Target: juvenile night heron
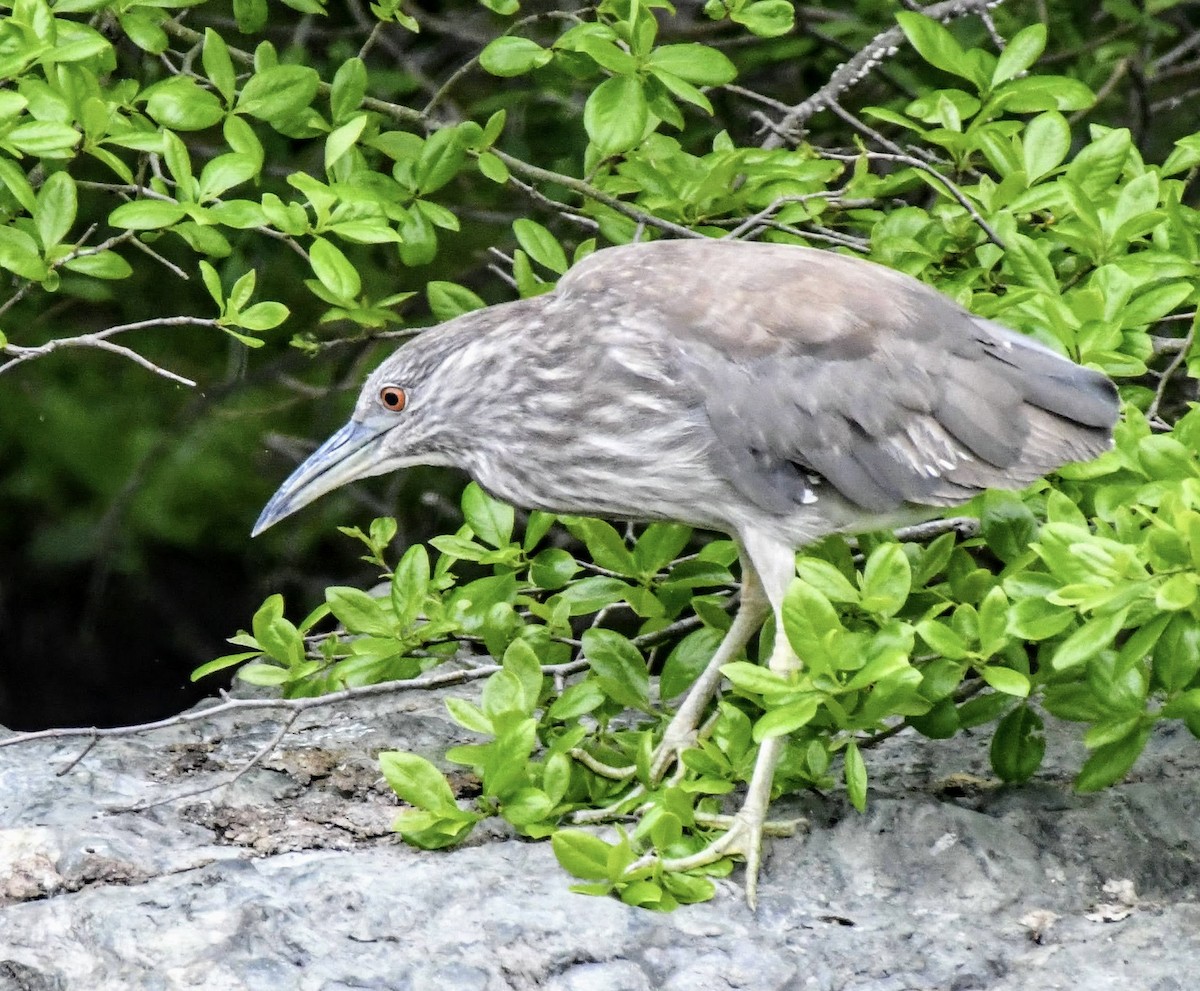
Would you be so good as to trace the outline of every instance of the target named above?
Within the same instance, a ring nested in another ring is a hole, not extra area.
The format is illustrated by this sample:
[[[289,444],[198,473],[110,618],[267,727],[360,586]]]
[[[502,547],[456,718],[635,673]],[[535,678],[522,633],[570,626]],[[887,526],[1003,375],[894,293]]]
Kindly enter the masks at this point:
[[[727,635],[668,727],[653,768],[659,779],[690,742],[721,679],[720,668],[738,655],[772,609],[779,629],[785,592],[795,576],[795,550],[831,532],[875,529],[916,522],[991,487],[1016,489],[1068,462],[1090,459],[1109,447],[1119,402],[1109,379],[993,322],[975,316],[917,280],[864,260],[813,249],[765,243],[691,239],[603,249],[577,265],[547,295],[472,312],[424,333],[385,360],[366,382],[351,419],[290,476],[262,512],[255,535],[330,490],[353,480],[419,464],[457,466],[502,500],[527,508],[622,519],[676,521],[727,533],[739,546],[742,572],[741,605]],[[783,737],[763,742],[743,805],[729,830],[702,853],[664,866],[682,870],[737,853],[747,860],[747,897],[753,904],[766,810]],[[777,635],[769,666],[784,673],[802,667],[785,637]]]

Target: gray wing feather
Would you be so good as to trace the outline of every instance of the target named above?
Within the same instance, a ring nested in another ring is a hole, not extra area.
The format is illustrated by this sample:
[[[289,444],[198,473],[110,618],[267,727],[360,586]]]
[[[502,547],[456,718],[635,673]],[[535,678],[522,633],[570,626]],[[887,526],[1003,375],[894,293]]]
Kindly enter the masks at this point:
[[[864,510],[886,513],[910,504],[937,506],[961,503],[985,487],[1019,487],[1068,461],[1089,459],[1108,448],[1119,405],[1111,381],[998,324],[972,316],[943,295],[900,273],[855,258],[791,246],[721,242],[658,242],[608,251],[576,268],[560,284],[560,292],[600,292],[619,310],[622,299],[635,300],[642,326],[664,328],[677,342],[681,367],[701,392],[715,440],[715,450],[738,490],[765,510],[780,513],[820,496],[819,478]]]

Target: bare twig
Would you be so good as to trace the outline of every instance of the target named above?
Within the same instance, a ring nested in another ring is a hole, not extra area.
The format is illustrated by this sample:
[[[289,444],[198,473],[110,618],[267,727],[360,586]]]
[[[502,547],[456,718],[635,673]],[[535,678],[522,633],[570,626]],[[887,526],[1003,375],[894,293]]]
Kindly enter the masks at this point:
[[[905,36],[901,28],[897,25],[882,32],[857,53],[836,69],[825,84],[805,101],[791,108],[762,143],[764,148],[782,147],[790,137],[794,139],[808,119],[821,110],[827,108],[830,101],[857,84],[886,59],[897,51]],[[920,9],[922,14],[932,18],[943,20],[980,12],[999,5],[1003,0],[945,0]]]
[[[924,172],[937,179],[968,213],[992,243],[1003,249],[1005,245],[999,236],[955,183],[928,163],[911,155],[875,152],[863,152],[871,159],[890,161],[906,165]],[[819,151],[820,156],[840,161],[852,162],[858,159],[860,155],[846,154],[827,151]]]

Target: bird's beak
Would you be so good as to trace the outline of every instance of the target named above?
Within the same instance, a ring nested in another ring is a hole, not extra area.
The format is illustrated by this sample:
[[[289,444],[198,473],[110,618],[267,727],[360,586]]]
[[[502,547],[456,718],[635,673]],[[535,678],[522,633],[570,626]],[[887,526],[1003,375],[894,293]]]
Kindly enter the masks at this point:
[[[264,508],[252,531],[252,536],[256,536],[283,518],[295,512],[324,494],[348,482],[387,470],[379,451],[385,432],[377,427],[352,420],[334,434],[300,465],[280,487]]]

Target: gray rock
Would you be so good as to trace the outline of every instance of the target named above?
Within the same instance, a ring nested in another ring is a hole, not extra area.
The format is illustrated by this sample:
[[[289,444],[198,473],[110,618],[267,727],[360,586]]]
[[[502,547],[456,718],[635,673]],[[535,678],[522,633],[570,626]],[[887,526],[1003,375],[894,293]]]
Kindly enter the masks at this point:
[[[1074,795],[1068,783],[1082,756],[1075,728],[1048,726],[1050,760],[1036,783],[1000,788],[988,773],[985,735],[935,743],[902,733],[868,755],[873,787],[869,812],[859,816],[835,796],[788,799],[776,811],[811,818],[808,835],[772,842],[755,915],[743,903],[739,872],[720,882],[716,901],[660,915],[572,893],[547,844],[520,841],[498,827],[484,828],[462,849],[435,853],[407,849],[388,830],[397,808],[373,761],[378,750],[399,746],[436,757],[457,736],[438,696],[384,699],[306,714],[272,756],[230,786],[136,812],[121,809],[222,782],[271,739],[277,725],[269,714],[254,713],[100,743],[60,777],[82,749],[80,742],[41,741],[0,749],[0,991],[123,991],[127,989],[469,991],[540,988],[555,991],[844,991],[1053,991],[1183,991],[1194,987],[1200,959],[1200,748],[1182,729],[1159,731],[1128,782],[1097,796]]]

